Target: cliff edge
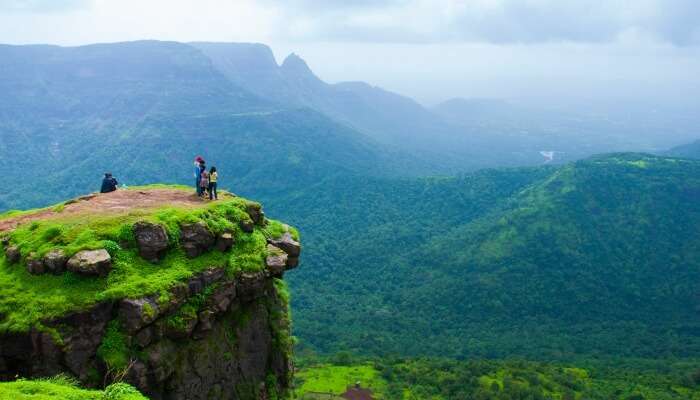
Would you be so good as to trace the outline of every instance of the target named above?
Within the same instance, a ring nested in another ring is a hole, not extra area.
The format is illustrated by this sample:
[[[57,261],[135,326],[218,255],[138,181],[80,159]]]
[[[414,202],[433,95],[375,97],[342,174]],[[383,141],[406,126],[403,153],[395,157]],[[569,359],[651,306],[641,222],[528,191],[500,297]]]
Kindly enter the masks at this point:
[[[0,356],[0,381],[22,378],[48,377],[63,374],[77,378],[85,386],[100,388],[119,381],[130,383],[151,399],[254,399],[284,396],[289,390],[291,375],[291,338],[287,291],[282,277],[285,271],[297,266],[301,249],[296,229],[265,217],[259,204],[225,193],[215,202],[200,201],[187,187],[153,186],[85,196],[50,208],[24,212],[11,212],[0,215]]]

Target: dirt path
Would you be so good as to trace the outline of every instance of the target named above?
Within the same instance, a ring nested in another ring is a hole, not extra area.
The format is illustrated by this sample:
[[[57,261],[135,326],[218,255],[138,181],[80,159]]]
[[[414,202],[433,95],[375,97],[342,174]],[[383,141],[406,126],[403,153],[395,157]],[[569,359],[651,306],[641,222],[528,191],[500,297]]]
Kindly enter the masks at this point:
[[[13,229],[20,224],[36,220],[43,220],[79,214],[125,214],[134,209],[144,209],[167,206],[199,206],[206,203],[193,193],[182,190],[162,188],[164,189],[120,190],[111,193],[101,194],[92,194],[79,197],[66,203],[64,209],[60,212],[48,209],[29,214],[0,220],[0,232]]]

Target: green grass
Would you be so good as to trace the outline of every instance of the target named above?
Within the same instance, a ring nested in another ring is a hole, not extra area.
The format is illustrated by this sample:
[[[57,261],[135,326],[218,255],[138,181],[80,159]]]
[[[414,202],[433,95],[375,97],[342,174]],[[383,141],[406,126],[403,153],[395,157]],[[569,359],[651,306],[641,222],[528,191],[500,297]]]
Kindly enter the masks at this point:
[[[36,210],[9,210],[4,212],[0,213],[0,220],[13,217],[17,217],[23,215],[32,213],[38,211]]]
[[[126,214],[102,216],[91,215],[61,216],[50,220],[36,221],[19,226],[11,234],[11,244],[19,246],[23,259],[21,263],[9,265],[4,256],[4,252],[0,252],[0,315],[5,316],[0,322],[0,332],[28,330],[32,326],[40,326],[39,321],[63,315],[71,311],[84,309],[101,301],[125,298],[135,298],[158,293],[164,296],[172,285],[186,280],[194,274],[212,266],[225,267],[229,276],[242,272],[258,271],[264,268],[264,258],[266,254],[266,233],[258,227],[251,234],[241,231],[237,222],[249,218],[244,208],[251,203],[243,198],[229,198],[217,202],[205,203],[200,207],[181,208],[169,207],[145,210],[135,210]],[[53,249],[61,249],[69,256],[81,250],[106,248],[113,258],[113,269],[107,278],[84,277],[68,272],[58,276],[50,275],[35,276],[28,273],[24,265],[26,258],[33,254],[40,256]],[[180,224],[204,221],[211,231],[218,234],[227,231],[234,232],[235,246],[226,254],[214,250],[190,260],[178,246]],[[144,220],[162,224],[167,230],[172,246],[160,264],[152,264],[141,258],[134,247],[133,223]],[[281,234],[276,227],[283,224],[271,222],[275,234]]]
[[[0,383],[0,400],[149,400],[128,384],[120,383],[112,384],[103,391],[95,390],[88,390],[80,388],[74,380],[61,376],[52,378],[35,380],[25,380],[21,379],[13,382],[6,382]]]
[[[386,390],[386,381],[382,379],[377,370],[370,364],[364,364],[348,366],[342,366],[326,364],[322,364],[310,368],[304,369],[296,373],[295,377],[299,384],[296,391],[299,396],[309,392],[341,394],[350,386],[354,385],[356,382],[360,382],[362,387],[371,389],[377,398],[383,398],[383,394]]]
[[[97,355],[105,362],[110,371],[117,372],[123,371],[128,367],[130,351],[127,335],[123,332],[119,320],[116,319],[109,322],[107,330],[97,351]]]
[[[297,360],[300,367],[295,380],[296,398],[311,399],[310,393],[330,393],[336,395],[343,393],[347,386],[359,381],[362,387],[369,387],[378,398],[411,400],[486,399],[500,400],[523,399],[564,400],[630,400],[634,399],[659,400],[700,400],[700,381],[681,377],[690,373],[684,369],[669,368],[662,371],[643,371],[637,366],[633,367],[621,365],[601,366],[570,366],[519,360],[475,360],[463,361],[444,359],[419,358],[411,359],[376,358],[371,360],[354,359],[348,353],[342,365],[321,360]]]

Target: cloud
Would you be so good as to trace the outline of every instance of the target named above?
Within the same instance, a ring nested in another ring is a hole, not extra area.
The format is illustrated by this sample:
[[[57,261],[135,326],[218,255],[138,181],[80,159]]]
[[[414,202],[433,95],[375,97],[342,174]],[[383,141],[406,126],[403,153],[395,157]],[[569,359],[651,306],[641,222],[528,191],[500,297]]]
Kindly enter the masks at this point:
[[[700,44],[700,0],[605,0],[468,0],[399,0],[367,1],[263,0],[263,4],[279,9],[285,19],[279,31],[280,36],[301,40],[326,40],[392,42],[445,42],[535,43],[565,41],[593,43],[614,41],[630,33],[680,45]]]
[[[68,12],[87,9],[91,7],[93,2],[90,0],[0,0],[0,12],[7,13],[23,13],[46,14]]]

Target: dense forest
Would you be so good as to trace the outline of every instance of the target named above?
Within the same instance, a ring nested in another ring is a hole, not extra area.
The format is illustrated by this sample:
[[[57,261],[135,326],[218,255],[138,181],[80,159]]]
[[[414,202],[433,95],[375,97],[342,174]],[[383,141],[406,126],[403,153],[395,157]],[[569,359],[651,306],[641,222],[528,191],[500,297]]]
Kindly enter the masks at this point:
[[[393,181],[371,180],[349,180],[324,182],[313,199],[299,194],[284,201],[271,202],[271,214],[281,214],[301,227],[308,247],[304,271],[289,278],[294,292],[295,327],[302,345],[321,352],[343,349],[362,353],[497,357],[519,355],[534,359],[570,359],[580,356],[697,357],[700,351],[697,335],[698,285],[700,162],[633,154],[614,154],[585,160],[562,167],[485,171],[456,178]]]

